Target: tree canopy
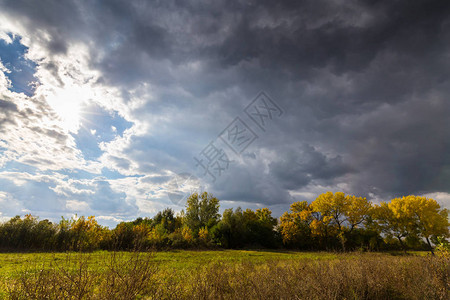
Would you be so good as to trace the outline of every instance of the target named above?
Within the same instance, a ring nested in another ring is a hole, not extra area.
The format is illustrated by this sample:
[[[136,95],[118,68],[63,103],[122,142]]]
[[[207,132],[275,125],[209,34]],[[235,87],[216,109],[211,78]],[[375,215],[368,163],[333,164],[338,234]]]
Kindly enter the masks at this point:
[[[228,208],[219,214],[219,200],[210,193],[205,192],[201,194],[194,193],[187,200],[185,210],[178,213],[168,207],[151,217],[139,217],[132,221],[122,222],[112,229],[99,225],[94,216],[83,217],[62,218],[59,223],[39,219],[29,214],[22,218],[18,216],[0,224],[0,249],[68,251],[67,250],[91,251],[101,249],[129,250],[155,248],[215,247],[230,248],[277,248],[281,247],[311,250],[319,250],[340,249],[344,251],[358,249],[376,250],[399,249],[427,249],[433,252],[434,244],[443,243],[450,237],[449,230],[448,210],[443,208],[433,199],[411,195],[375,204],[362,197],[336,192],[325,192],[309,203],[304,201],[292,203],[288,212],[283,213],[279,219],[273,217],[269,208],[250,209]]]

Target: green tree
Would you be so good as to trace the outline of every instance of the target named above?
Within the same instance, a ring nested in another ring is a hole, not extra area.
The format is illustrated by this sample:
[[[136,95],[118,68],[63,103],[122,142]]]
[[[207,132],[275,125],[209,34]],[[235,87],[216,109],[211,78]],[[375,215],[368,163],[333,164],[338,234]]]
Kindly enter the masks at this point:
[[[247,244],[253,246],[262,246],[270,248],[277,246],[277,242],[276,233],[274,229],[277,224],[277,219],[272,217],[271,212],[268,208],[263,208],[255,210],[247,209],[243,212],[244,222],[246,230],[246,236]]]
[[[160,224],[168,233],[170,233],[174,232],[177,227],[177,219],[176,219],[174,211],[170,208],[165,208],[162,212],[158,212],[153,219],[153,226],[156,226]]]
[[[228,248],[240,248],[244,246],[246,239],[246,226],[242,209],[239,207],[233,211],[232,208],[224,210],[221,220],[218,224],[217,229],[213,231],[214,238],[216,242],[221,246]]]
[[[111,235],[111,244],[112,242],[111,248],[115,250],[130,250],[135,248],[135,243],[136,237],[133,228],[135,226],[133,222],[121,222],[112,230]]]
[[[184,216],[184,223],[194,232],[195,236],[198,236],[199,229],[205,226],[208,230],[218,223],[220,217],[219,210],[219,200],[206,192],[204,192],[200,195],[197,193],[195,193],[190,196],[187,201],[186,208],[186,212]]]

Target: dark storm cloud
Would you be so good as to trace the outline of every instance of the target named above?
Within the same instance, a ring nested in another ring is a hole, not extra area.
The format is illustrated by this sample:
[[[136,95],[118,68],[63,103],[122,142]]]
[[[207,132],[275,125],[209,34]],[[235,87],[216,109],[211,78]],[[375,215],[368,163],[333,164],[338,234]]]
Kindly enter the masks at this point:
[[[219,178],[213,185],[213,192],[219,199],[227,201],[237,201],[251,203],[256,203],[265,205],[284,204],[289,204],[293,202],[293,197],[291,197],[287,191],[276,182],[274,177],[262,172],[262,167],[259,163],[256,166],[247,164],[234,166],[231,170]]]
[[[312,180],[320,181],[324,181],[344,175],[351,172],[351,167],[345,164],[340,156],[329,158],[315,149],[314,147],[307,145],[303,145],[300,149],[291,151],[285,151],[283,156],[269,164],[269,169],[271,174],[280,181],[283,187],[289,189],[296,189],[307,186]]]
[[[371,193],[384,196],[426,192],[450,191],[450,106],[448,97],[450,90],[450,2],[446,1],[219,1],[212,4],[202,1],[66,1],[47,1],[42,7],[25,5],[26,1],[2,1],[2,8],[19,17],[29,28],[46,29],[51,36],[48,46],[52,53],[65,53],[70,41],[90,43],[90,66],[102,72],[101,84],[110,84],[120,89],[125,100],[133,98],[130,91],[148,82],[157,96],[132,113],[137,119],[152,120],[160,115],[165,117],[146,135],[134,138],[126,150],[127,157],[138,162],[138,169],[144,173],[161,169],[176,169],[176,165],[189,166],[192,157],[249,103],[259,90],[265,89],[285,108],[286,114],[266,133],[247,151],[243,165],[231,167],[221,185],[213,185],[218,195],[227,200],[258,202],[267,204],[286,203],[293,199],[286,190],[305,190],[312,186],[323,186],[333,189],[345,182],[348,186],[348,192],[367,195]],[[122,169],[130,165],[128,158],[113,158]],[[277,156],[263,156],[268,152],[275,152]],[[42,66],[53,70],[58,66]]]
[[[380,189],[384,192],[397,195],[435,191],[450,191],[449,181],[450,177],[449,169],[450,155],[450,117],[450,106],[446,97],[442,95],[429,95],[426,102],[421,99],[413,99],[395,107],[388,106],[376,113],[356,122],[353,129],[347,128],[348,140],[350,142],[349,153],[357,165],[366,166],[366,170],[360,169],[363,176],[354,180],[355,189],[366,189],[370,186]]]

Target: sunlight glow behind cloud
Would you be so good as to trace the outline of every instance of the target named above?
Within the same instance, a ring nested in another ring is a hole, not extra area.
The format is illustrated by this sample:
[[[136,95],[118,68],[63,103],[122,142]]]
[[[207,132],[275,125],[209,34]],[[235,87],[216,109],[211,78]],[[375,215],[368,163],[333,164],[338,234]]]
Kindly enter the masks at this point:
[[[203,186],[222,200],[223,208],[239,204],[251,208],[269,206],[277,213],[285,210],[292,201],[306,200],[328,190],[368,196],[376,201],[410,193],[433,195],[448,207],[450,188],[450,106],[447,98],[450,91],[449,59],[450,39],[449,4],[438,1],[411,3],[407,1],[385,2],[375,5],[364,2],[314,1],[308,4],[288,1],[254,3],[237,1],[234,6],[223,0],[206,6],[202,1],[165,1],[159,5],[137,1],[50,1],[37,5],[18,0],[0,0],[0,182],[1,218],[30,211],[43,217],[57,219],[74,213],[99,216],[108,224],[150,215],[166,207],[182,209],[168,198],[174,175],[185,172],[195,173],[194,157],[230,123],[262,89],[272,95],[287,112],[266,132],[256,129],[261,137],[238,158],[227,173],[215,183],[203,182]]]

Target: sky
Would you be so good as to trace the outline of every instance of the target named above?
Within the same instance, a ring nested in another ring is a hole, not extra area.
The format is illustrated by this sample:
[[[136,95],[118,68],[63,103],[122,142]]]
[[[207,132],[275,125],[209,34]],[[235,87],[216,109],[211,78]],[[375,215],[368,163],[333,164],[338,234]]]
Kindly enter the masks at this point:
[[[119,222],[150,216],[167,207],[180,211],[184,207],[186,195],[194,191],[209,191],[221,201],[221,209],[232,207],[253,208],[269,207],[277,217],[295,201],[313,201],[320,193],[341,191],[377,202],[412,194],[435,198],[444,208],[450,206],[450,1],[346,1],[342,0],[286,1],[236,1],[48,0],[44,1],[0,0],[0,220],[28,213],[55,221],[74,215],[94,215],[100,223],[112,227]]]

